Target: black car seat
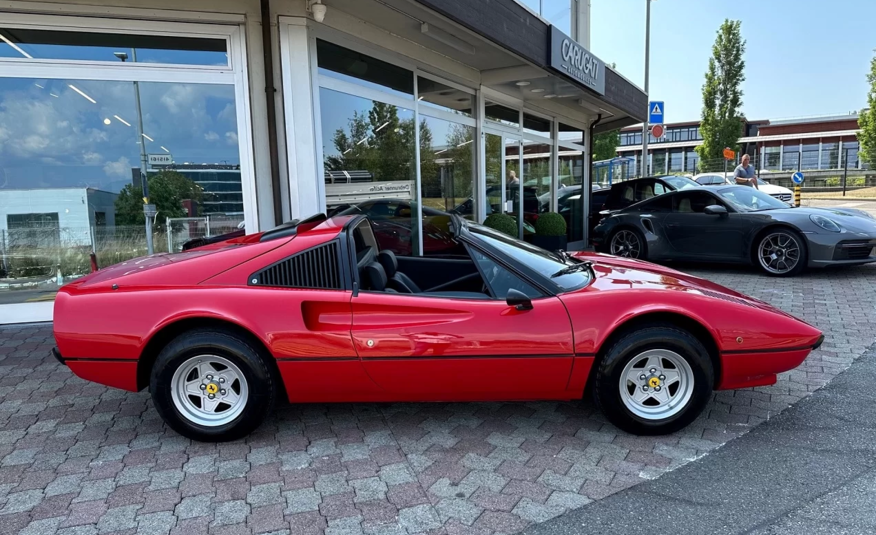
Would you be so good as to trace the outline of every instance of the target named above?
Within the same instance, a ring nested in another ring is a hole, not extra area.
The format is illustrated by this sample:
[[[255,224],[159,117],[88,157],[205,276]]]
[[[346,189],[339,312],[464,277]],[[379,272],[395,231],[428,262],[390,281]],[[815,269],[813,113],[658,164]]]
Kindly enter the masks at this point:
[[[386,273],[380,263],[376,262],[372,262],[365,266],[364,270],[368,285],[368,289],[372,291],[394,293],[398,293],[391,288],[387,288],[388,280]]]
[[[398,271],[398,262],[395,255],[392,251],[386,250],[378,253],[378,261],[383,268],[389,280],[389,287],[401,293],[419,293],[422,291],[408,276],[403,273]]]
[[[683,213],[691,213],[693,212],[689,198],[684,198],[680,200],[678,208],[678,212]]]

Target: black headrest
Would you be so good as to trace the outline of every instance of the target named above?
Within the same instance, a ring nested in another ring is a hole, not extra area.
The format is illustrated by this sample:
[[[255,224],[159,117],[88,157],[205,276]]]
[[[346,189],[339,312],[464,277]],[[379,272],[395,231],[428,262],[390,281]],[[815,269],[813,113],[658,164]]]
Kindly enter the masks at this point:
[[[370,285],[370,289],[376,291],[385,291],[388,282],[388,278],[382,265],[376,262],[372,262],[365,267],[365,273],[368,279]]]
[[[378,260],[386,273],[387,277],[392,278],[395,274],[398,268],[398,262],[394,253],[389,250],[384,250],[379,253]]]

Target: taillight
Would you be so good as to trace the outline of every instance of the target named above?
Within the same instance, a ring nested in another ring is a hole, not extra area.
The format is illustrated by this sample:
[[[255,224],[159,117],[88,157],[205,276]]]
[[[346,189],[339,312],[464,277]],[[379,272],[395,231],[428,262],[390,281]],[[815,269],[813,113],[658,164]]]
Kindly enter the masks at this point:
[[[90,256],[91,272],[93,273],[99,270],[99,269],[95,252],[91,252],[89,256]]]

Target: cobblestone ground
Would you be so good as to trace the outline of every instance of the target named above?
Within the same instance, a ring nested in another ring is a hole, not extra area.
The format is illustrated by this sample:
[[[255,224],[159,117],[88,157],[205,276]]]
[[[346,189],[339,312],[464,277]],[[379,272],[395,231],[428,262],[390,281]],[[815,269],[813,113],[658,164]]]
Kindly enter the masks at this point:
[[[751,271],[682,268],[770,302],[825,329],[827,340],[799,369],[783,375],[775,386],[718,394],[699,420],[679,434],[657,438],[637,438],[610,427],[591,403],[544,403],[387,404],[283,406],[248,440],[220,445],[193,443],[168,430],[158,418],[146,393],[132,394],[85,383],[50,357],[51,331],[49,327],[0,328],[0,532],[30,534],[274,533],[309,534],[513,533],[687,463],[750,429],[818,388],[842,371],[876,339],[876,266],[811,273],[795,279],[772,279]]]

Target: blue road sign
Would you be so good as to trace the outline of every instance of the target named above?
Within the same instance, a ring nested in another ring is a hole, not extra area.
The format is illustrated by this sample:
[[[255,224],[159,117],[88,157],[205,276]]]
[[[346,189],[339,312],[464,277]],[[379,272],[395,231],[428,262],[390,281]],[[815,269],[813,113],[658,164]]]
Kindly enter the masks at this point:
[[[804,174],[801,172],[795,172],[792,176],[792,181],[796,184],[802,184],[804,180]]]
[[[664,124],[664,101],[653,101],[649,103],[649,124]]]

